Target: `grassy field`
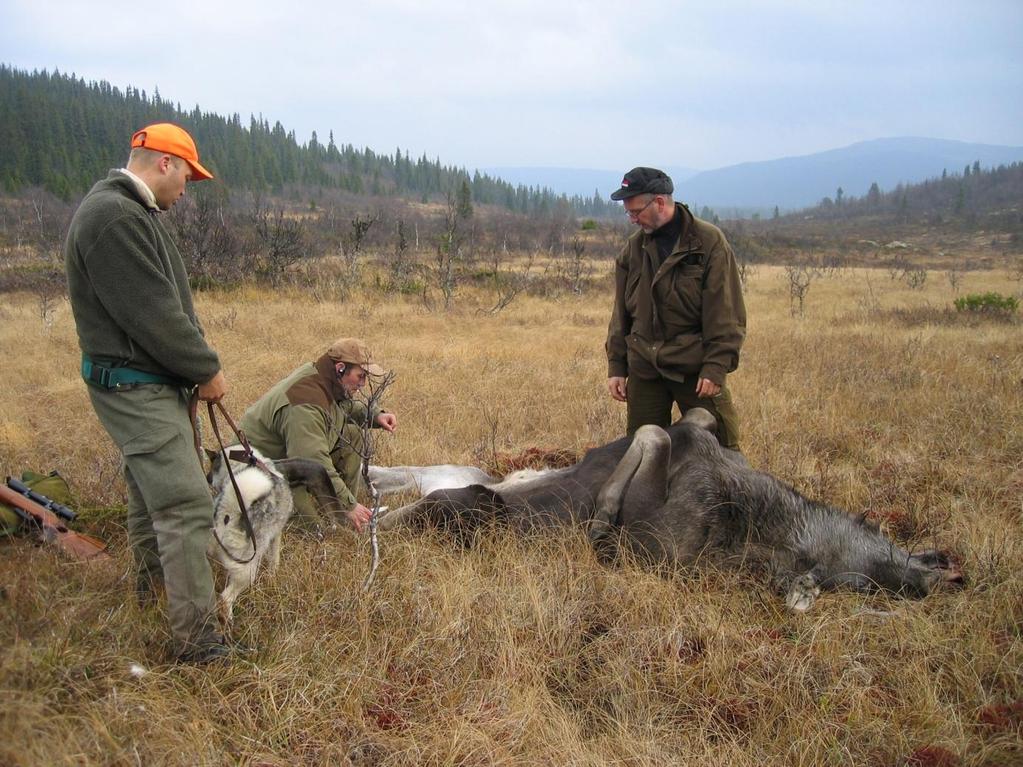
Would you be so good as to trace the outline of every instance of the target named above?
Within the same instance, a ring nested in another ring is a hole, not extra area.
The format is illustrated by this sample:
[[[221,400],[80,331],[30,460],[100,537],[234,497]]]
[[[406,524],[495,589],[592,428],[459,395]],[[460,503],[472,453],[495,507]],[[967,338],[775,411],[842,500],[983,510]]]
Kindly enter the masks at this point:
[[[0,765],[405,765],[1014,765],[1023,764],[1023,343],[1020,323],[962,316],[950,309],[953,291],[940,271],[914,291],[882,270],[841,270],[814,278],[801,316],[792,315],[785,270],[761,266],[746,285],[750,327],[740,369],[729,381],[743,420],[743,448],[750,461],[812,496],[870,516],[906,546],[949,548],[961,562],[968,585],[917,602],[845,593],[828,593],[805,615],[790,614],[762,580],[751,574],[703,570],[660,577],[637,566],[601,567],[577,533],[527,542],[492,533],[464,552],[439,536],[381,535],[381,568],[369,593],[360,590],[371,560],[368,541],[344,530],[323,542],[288,536],[280,572],[245,593],[235,608],[237,633],[259,650],[252,660],[203,669],[172,666],[162,608],[139,609],[130,596],[117,454],[92,413],[78,373],[78,349],[68,307],[26,294],[6,295],[1,306],[0,471],[58,469],[71,481],[86,528],[109,539],[115,560],[108,568],[74,564],[24,539],[0,545]],[[342,335],[361,335],[398,377],[385,402],[399,417],[398,433],[379,440],[378,463],[474,463],[489,468],[532,446],[581,450],[621,435],[625,410],[607,397],[602,347],[611,299],[610,279],[600,278],[585,294],[552,300],[523,295],[498,314],[482,314],[494,299],[482,287],[462,289],[449,312],[427,310],[418,298],[389,296],[365,287],[341,303],[251,289],[199,295],[198,309],[233,387],[225,405],[237,416],[272,383]],[[959,292],[1016,291],[1019,283],[998,271],[962,273]]]

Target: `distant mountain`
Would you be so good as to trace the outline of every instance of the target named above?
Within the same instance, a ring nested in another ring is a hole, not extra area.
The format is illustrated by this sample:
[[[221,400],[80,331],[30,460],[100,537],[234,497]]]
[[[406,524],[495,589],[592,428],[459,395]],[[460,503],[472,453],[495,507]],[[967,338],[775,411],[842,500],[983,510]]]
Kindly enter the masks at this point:
[[[721,215],[727,215],[730,209],[797,209],[815,205],[826,197],[834,198],[840,186],[845,196],[864,196],[875,181],[882,191],[891,190],[900,183],[913,183],[940,176],[944,170],[961,173],[966,165],[979,161],[982,167],[988,168],[1023,160],[1023,147],[999,146],[929,138],[899,137],[861,142],[842,148],[809,155],[746,163],[698,173],[676,188],[676,197],[699,206],[709,206]]]
[[[596,191],[602,199],[607,199],[612,191],[619,187],[622,176],[629,168],[623,168],[619,170],[608,170],[548,167],[490,167],[480,170],[489,176],[499,178],[516,186],[547,188],[556,194],[564,194],[570,197],[575,195],[591,199]],[[671,176],[676,185],[698,173],[696,169],[677,167],[664,167],[665,172]]]

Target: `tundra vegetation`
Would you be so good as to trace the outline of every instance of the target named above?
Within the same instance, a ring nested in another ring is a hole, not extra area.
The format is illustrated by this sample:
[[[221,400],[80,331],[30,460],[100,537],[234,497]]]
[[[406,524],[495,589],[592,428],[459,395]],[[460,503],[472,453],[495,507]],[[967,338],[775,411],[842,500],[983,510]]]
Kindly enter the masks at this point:
[[[953,261],[922,232],[902,248],[823,244],[789,251],[784,266],[749,258],[743,275],[751,325],[740,369],[730,380],[743,420],[742,446],[749,460],[813,497],[865,514],[908,549],[949,548],[962,564],[968,585],[917,601],[840,592],[826,594],[805,616],[787,612],[758,573],[697,569],[658,574],[629,561],[601,566],[580,533],[568,530],[540,540],[485,531],[464,551],[439,534],[380,533],[381,562],[370,590],[360,589],[370,564],[370,541],[344,529],[319,541],[286,533],[279,572],[258,582],[235,604],[235,634],[259,652],[230,666],[196,669],[168,664],[160,608],[141,609],[131,600],[117,453],[94,419],[79,375],[77,342],[54,254],[29,237],[15,238],[15,215],[4,219],[0,315],[5,384],[0,391],[0,472],[60,469],[76,492],[81,528],[110,540],[111,567],[76,565],[25,538],[0,543],[0,764],[395,764],[1006,765],[1023,761],[1023,339],[1018,312],[955,311],[956,295],[1018,294],[1018,254],[984,249],[985,271],[970,269],[987,243],[961,239],[955,287],[942,277]],[[612,294],[610,262],[621,228],[518,221],[465,205],[456,195],[430,219],[411,207],[382,215],[303,215],[261,203],[247,228],[194,199],[174,215],[207,221],[209,240],[195,239],[202,225],[179,230],[195,266],[224,257],[262,260],[230,277],[211,271],[196,304],[233,387],[225,404],[237,416],[270,385],[341,333],[362,335],[396,376],[385,403],[401,417],[397,434],[378,439],[376,461],[385,464],[472,463],[497,474],[517,466],[516,456],[574,455],[622,434],[625,412],[606,395],[602,347]],[[304,244],[333,242],[320,258],[288,258],[295,221]],[[748,224],[737,245],[748,254],[766,246]],[[923,269],[927,280],[905,280],[905,269]]]

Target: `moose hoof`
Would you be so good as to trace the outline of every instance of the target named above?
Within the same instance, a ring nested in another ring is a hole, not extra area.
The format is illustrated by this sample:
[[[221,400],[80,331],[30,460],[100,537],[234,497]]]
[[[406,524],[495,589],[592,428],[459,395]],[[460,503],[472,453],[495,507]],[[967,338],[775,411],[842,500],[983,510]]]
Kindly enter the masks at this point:
[[[586,530],[589,541],[595,545],[599,544],[608,538],[611,532],[612,528],[610,524],[602,519],[594,518],[589,521]]]
[[[805,612],[811,608],[820,592],[815,580],[811,575],[805,574],[794,580],[786,597],[786,604],[788,608],[796,612]]]

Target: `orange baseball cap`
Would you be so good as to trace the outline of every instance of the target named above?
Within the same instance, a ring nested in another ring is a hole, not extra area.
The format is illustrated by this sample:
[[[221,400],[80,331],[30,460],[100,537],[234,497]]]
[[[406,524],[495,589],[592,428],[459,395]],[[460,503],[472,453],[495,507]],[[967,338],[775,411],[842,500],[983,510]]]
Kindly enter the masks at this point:
[[[192,168],[192,181],[199,181],[213,178],[212,174],[200,164],[197,149],[194,141],[187,131],[175,125],[168,123],[158,123],[146,127],[133,134],[131,141],[131,148],[142,147],[148,149],[173,155],[182,159]]]

